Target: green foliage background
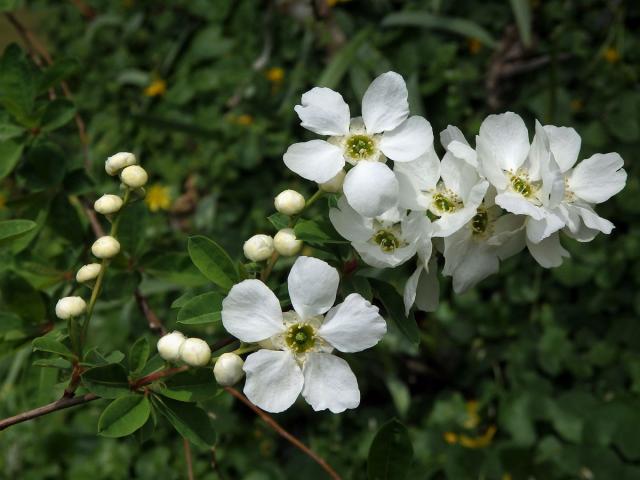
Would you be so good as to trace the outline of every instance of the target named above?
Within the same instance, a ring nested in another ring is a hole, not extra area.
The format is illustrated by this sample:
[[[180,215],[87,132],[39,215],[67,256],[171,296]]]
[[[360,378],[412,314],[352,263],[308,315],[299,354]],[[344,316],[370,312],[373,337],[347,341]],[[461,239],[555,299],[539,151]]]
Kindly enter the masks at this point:
[[[79,203],[115,189],[113,180],[103,173],[104,158],[118,151],[135,151],[155,183],[170,188],[174,206],[170,211],[151,212],[140,202],[123,222],[123,246],[130,254],[112,269],[90,333],[103,355],[124,353],[140,335],[156,343],[131,294],[138,286],[169,329],[178,326],[174,300],[211,290],[187,256],[187,235],[202,234],[215,239],[239,260],[243,240],[255,232],[274,232],[268,221],[274,194],[289,186],[310,195],[314,187],[288,172],[280,159],[289,144],[308,138],[292,109],[304,91],[318,84],[335,88],[355,107],[372,78],[392,68],[408,80],[412,112],[427,116],[436,133],[453,123],[471,138],[488,112],[512,110],[533,121],[574,127],[583,137],[581,159],[597,152],[618,151],[630,176],[625,190],[598,210],[617,225],[613,233],[584,245],[564,240],[573,257],[557,270],[544,271],[527,254],[505,261],[500,272],[466,295],[454,296],[446,279],[441,282],[441,306],[435,314],[418,316],[420,345],[411,344],[394,326],[378,348],[347,358],[358,378],[363,398],[360,409],[339,415],[314,412],[302,402],[277,418],[285,427],[305,441],[348,479],[367,478],[367,455],[376,430],[394,416],[407,426],[414,452],[410,479],[640,479],[640,172],[636,160],[640,146],[640,4],[634,1],[574,0],[345,1],[329,7],[325,2],[236,0],[30,2],[3,1],[0,6],[30,24],[51,54],[55,64],[43,74],[16,47],[5,50],[0,69],[0,220],[23,219],[34,221],[0,237],[0,416],[4,417],[58,398],[66,383],[57,368],[38,366],[51,354],[32,351],[31,342],[54,324],[53,308],[78,266],[90,259],[88,249],[94,238]],[[27,479],[186,478],[181,438],[162,421],[146,444],[133,437],[113,439],[97,436],[98,417],[107,403],[103,400],[0,431],[0,477]],[[326,478],[319,468],[222,391],[204,404],[218,432],[214,463],[209,450],[193,446],[195,478],[269,479]],[[85,173],[82,147],[73,118],[77,110],[86,124],[90,169]],[[213,340],[224,336],[219,327],[179,327],[186,332]],[[167,83],[164,95],[145,96],[145,89],[158,78]],[[2,42],[19,41],[8,20],[2,19]],[[64,100],[58,82],[67,79],[74,103]],[[268,78],[273,67],[284,70],[281,83]],[[276,270],[276,280],[286,277],[286,263]],[[53,102],[47,93],[51,87],[58,93]]]

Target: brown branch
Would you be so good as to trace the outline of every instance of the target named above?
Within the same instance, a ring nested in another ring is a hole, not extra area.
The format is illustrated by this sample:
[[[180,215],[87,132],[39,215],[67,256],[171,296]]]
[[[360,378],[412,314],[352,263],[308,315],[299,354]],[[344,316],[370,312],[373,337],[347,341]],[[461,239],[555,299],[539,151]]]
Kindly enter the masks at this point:
[[[91,392],[82,396],[74,397],[63,397],[60,399],[49,404],[22,413],[5,419],[0,421],[0,431],[16,424],[40,417],[56,411],[87,403],[99,398],[101,398]]]
[[[338,474],[325,460],[287,431],[268,414],[256,406],[241,393],[232,387],[225,387],[225,390],[252,410],[268,425],[272,428],[280,435],[311,458],[322,467],[332,480],[341,480],[341,478]]]
[[[130,387],[133,391],[143,386],[152,383],[157,380],[179,373],[183,372],[189,369],[188,365],[184,365],[184,366],[162,370],[152,373],[141,378],[131,383]]]
[[[146,297],[141,293],[139,289],[136,289],[134,293],[135,298],[138,305],[141,311],[147,320],[150,329],[154,332],[160,335],[165,335],[167,331],[159,318],[151,308]]]
[[[190,445],[188,440],[183,437],[183,444],[187,468],[188,478],[190,480],[194,480],[194,476],[192,460],[192,454]]]

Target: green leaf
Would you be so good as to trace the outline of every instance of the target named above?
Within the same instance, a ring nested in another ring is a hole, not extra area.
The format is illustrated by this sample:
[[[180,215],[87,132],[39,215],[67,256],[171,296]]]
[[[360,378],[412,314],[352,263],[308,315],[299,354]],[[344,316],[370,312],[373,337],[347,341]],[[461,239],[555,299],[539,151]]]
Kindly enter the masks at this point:
[[[5,12],[13,10],[17,8],[18,2],[17,0],[0,0],[0,12]]]
[[[278,212],[271,215],[267,218],[269,222],[273,225],[276,230],[280,230],[289,226],[290,218],[289,216],[283,214]]]
[[[146,423],[151,413],[151,405],[147,397],[143,395],[130,395],[128,396],[120,397],[109,404],[102,413],[98,421],[98,433],[102,436],[114,438],[121,437],[132,434]]]
[[[33,114],[35,98],[37,94],[36,81],[37,71],[32,63],[28,60],[22,50],[15,43],[6,48],[0,62],[0,103],[20,124],[29,128],[36,127],[37,119]]]
[[[396,324],[404,336],[411,342],[417,345],[420,341],[420,332],[415,319],[413,312],[410,312],[409,316],[405,315],[404,303],[400,296],[392,286],[379,280],[370,280],[378,294],[378,296],[384,307],[387,313]]]
[[[11,139],[19,136],[25,133],[25,128],[9,123],[0,123],[0,142],[4,142]]]
[[[332,60],[325,69],[318,80],[317,85],[321,87],[336,88],[348,70],[354,59],[357,55],[358,51],[371,34],[371,30],[367,28],[357,33],[337,54],[333,56]]]
[[[67,157],[58,145],[51,142],[42,142],[37,144],[28,150],[25,155],[25,159],[21,164],[17,171],[22,178],[26,181],[29,187],[35,190],[46,189],[50,187],[59,185],[64,178],[66,170],[66,161]]]
[[[51,66],[44,71],[43,74],[38,83],[38,88],[40,92],[44,92],[50,88],[55,86],[79,69],[79,65],[78,61],[71,59],[64,59],[62,60],[58,60]]]
[[[161,388],[160,393],[169,398],[183,402],[194,402],[208,399],[216,395],[218,388],[210,369],[194,369],[173,376],[164,382],[164,386]]]
[[[411,26],[437,30],[441,30],[460,35],[469,38],[474,38],[488,46],[493,48],[497,45],[496,41],[488,31],[476,23],[466,19],[441,16],[425,12],[413,11],[407,11],[390,14],[383,19],[382,26],[386,27],[397,26]]]
[[[0,221],[0,248],[6,246],[16,240],[17,240],[35,228],[37,224],[31,220],[18,219],[14,220],[10,220]]]
[[[413,448],[406,427],[396,419],[392,419],[383,425],[377,433],[369,450],[368,458],[367,471],[369,480],[401,480],[407,477],[413,457]]]
[[[54,339],[49,336],[43,336],[45,337],[40,337],[33,340],[32,345],[32,349],[56,354],[64,357],[73,359],[75,356],[69,349],[69,348],[59,341]]]
[[[189,238],[188,245],[188,251],[192,261],[199,271],[215,284],[228,291],[238,279],[238,275],[234,263],[226,252],[215,242],[203,236],[195,236]]]
[[[74,104],[70,101],[66,99],[57,99],[47,104],[41,122],[41,127],[42,131],[47,132],[55,130],[65,125],[74,118],[76,111]]]
[[[135,373],[139,372],[143,370],[146,364],[150,354],[150,346],[148,341],[146,337],[141,337],[134,343],[130,349],[128,361],[130,370]]]
[[[319,244],[344,244],[348,242],[341,238],[330,223],[325,221],[307,220],[300,220],[293,229],[298,239],[308,243]]]
[[[122,365],[116,363],[92,368],[85,371],[82,375],[83,384],[88,390],[97,395],[104,398],[117,398],[127,395],[131,393],[126,371]]]
[[[61,369],[63,370],[72,368],[72,363],[66,360],[56,357],[52,357],[54,358],[49,358],[39,359],[33,362],[33,365],[39,367]]]
[[[531,21],[531,11],[530,0],[510,0],[512,8],[522,43],[527,47],[531,45],[532,40]]]
[[[211,420],[205,411],[193,404],[180,402],[166,398],[161,398],[154,395],[153,400],[154,405],[157,409],[173,426],[181,435],[196,445],[202,448],[209,449],[215,443],[216,435]]]
[[[207,292],[191,299],[182,307],[178,313],[177,321],[182,324],[197,325],[216,323],[220,321],[223,297],[219,294],[215,292]]]
[[[195,267],[187,254],[178,252],[171,252],[159,255],[157,251],[144,256],[148,262],[142,262],[145,272],[151,275],[168,282],[188,287],[192,287],[204,285],[208,283],[207,278],[202,275],[199,270]]]

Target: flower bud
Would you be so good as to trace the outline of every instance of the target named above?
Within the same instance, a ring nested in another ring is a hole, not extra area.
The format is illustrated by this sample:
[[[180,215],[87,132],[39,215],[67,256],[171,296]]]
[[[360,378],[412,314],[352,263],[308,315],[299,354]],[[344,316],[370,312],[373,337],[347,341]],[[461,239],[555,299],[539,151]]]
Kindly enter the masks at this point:
[[[294,256],[301,250],[303,243],[302,241],[297,239],[293,229],[289,228],[286,228],[279,231],[274,238],[274,246],[276,251],[283,256]]]
[[[99,213],[105,215],[112,214],[118,212],[121,208],[123,204],[123,200],[119,196],[110,194],[105,194],[97,200],[94,204],[94,210]]]
[[[346,174],[345,170],[340,170],[333,178],[328,181],[324,183],[319,184],[319,188],[323,191],[329,193],[337,193],[341,191],[344,181]]]
[[[165,360],[173,362],[180,360],[180,349],[187,338],[179,331],[172,331],[174,332],[162,336],[157,343],[157,349],[160,356]]]
[[[79,269],[76,275],[76,279],[78,283],[83,283],[91,281],[98,277],[102,266],[98,263],[92,263],[83,266]]]
[[[127,167],[121,172],[120,177],[123,183],[128,187],[134,189],[142,187],[147,183],[148,179],[148,175],[146,171],[141,167],[137,165],[133,165]]]
[[[86,308],[86,303],[81,297],[77,296],[73,296],[69,297],[60,298],[57,303],[55,308],[55,312],[57,317],[64,320],[72,317],[76,317],[80,315],[85,312]]]
[[[105,164],[105,169],[108,174],[112,176],[116,175],[119,171],[128,166],[133,165],[137,163],[135,155],[131,153],[127,152],[120,152],[108,158]]]
[[[295,190],[285,190],[275,197],[274,204],[277,211],[283,214],[291,216],[299,213],[305,208],[305,197]]]
[[[244,376],[243,366],[244,362],[240,356],[234,353],[223,353],[216,362],[213,370],[216,381],[222,386],[231,386],[237,383]]]
[[[180,357],[182,361],[191,366],[203,366],[207,365],[211,357],[211,351],[209,345],[204,340],[197,338],[189,338],[185,340],[180,349]]]
[[[114,257],[119,253],[120,249],[120,244],[114,237],[110,236],[104,236],[97,239],[94,243],[91,248],[92,253],[98,258],[104,259],[108,259]]]
[[[245,257],[254,262],[259,262],[267,259],[274,253],[274,241],[272,237],[264,234],[257,234],[248,239],[243,246],[243,250]]]

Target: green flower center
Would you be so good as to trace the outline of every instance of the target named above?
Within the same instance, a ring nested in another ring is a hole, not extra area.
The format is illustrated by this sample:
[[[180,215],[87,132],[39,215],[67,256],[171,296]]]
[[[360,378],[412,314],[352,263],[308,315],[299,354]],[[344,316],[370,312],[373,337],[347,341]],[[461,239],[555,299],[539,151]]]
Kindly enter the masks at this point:
[[[485,210],[479,210],[478,211],[471,221],[471,225],[473,233],[480,235],[484,233],[487,229],[489,221],[488,214]]]
[[[352,159],[359,160],[371,157],[374,153],[375,149],[375,145],[373,139],[366,135],[353,135],[347,139],[346,144],[347,155]]]
[[[512,176],[510,182],[511,180],[511,185],[514,191],[526,197],[530,197],[535,191],[534,187],[528,180],[528,176]]]
[[[288,347],[295,353],[303,353],[311,349],[315,344],[315,333],[313,327],[307,324],[296,324],[290,327],[289,327],[285,335],[285,340]]]
[[[456,211],[461,206],[461,202],[456,198],[446,195],[439,192],[434,194],[432,198],[433,204],[438,212],[445,213],[450,213]]]
[[[381,250],[389,254],[399,247],[401,243],[394,233],[388,230],[379,230],[373,235],[372,239],[375,243],[379,245]]]

